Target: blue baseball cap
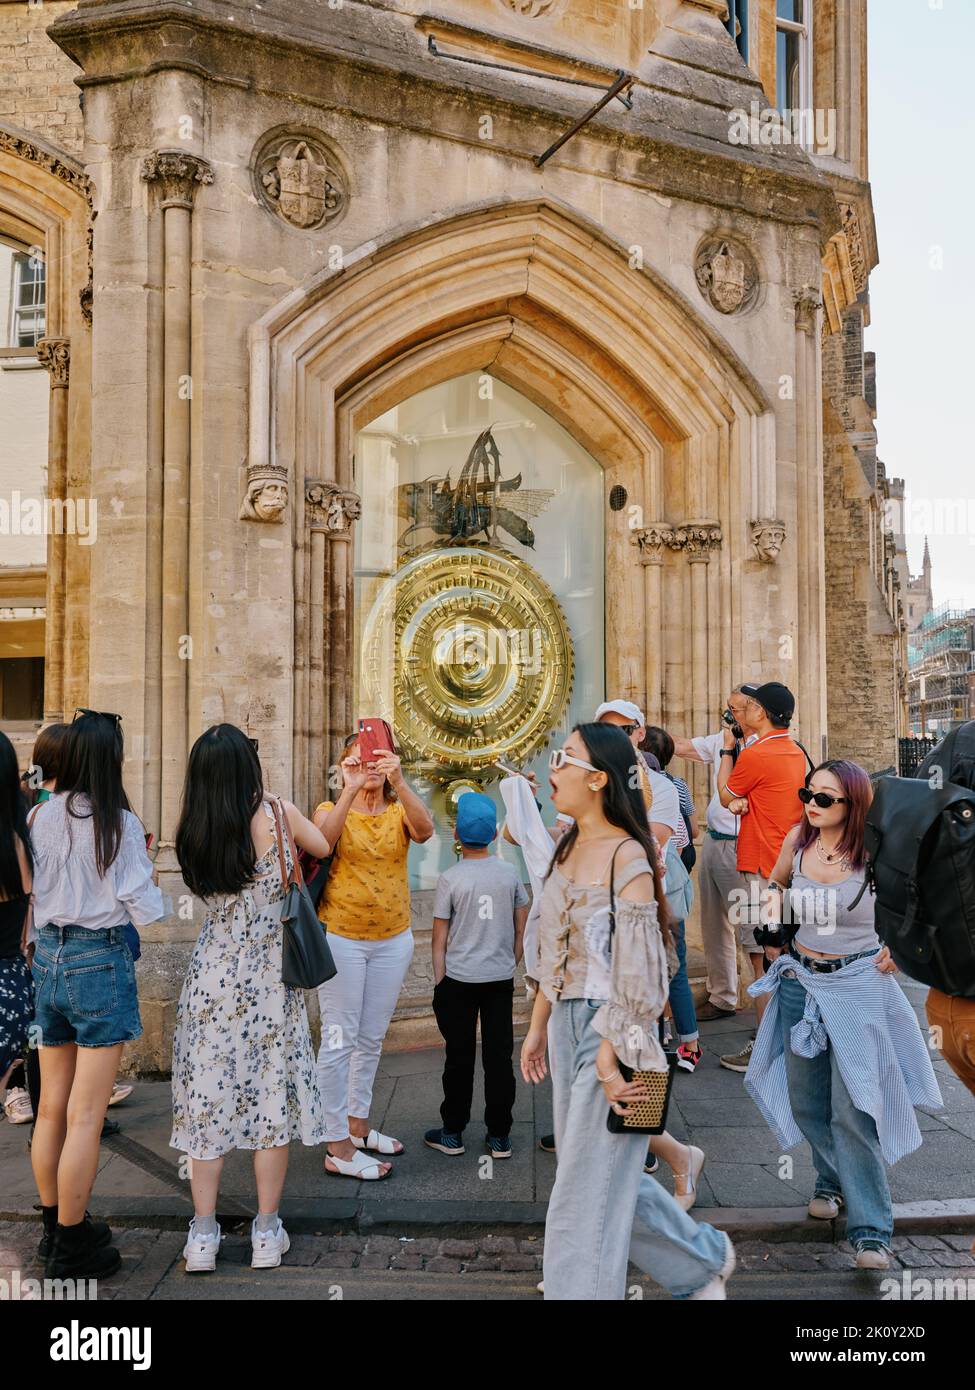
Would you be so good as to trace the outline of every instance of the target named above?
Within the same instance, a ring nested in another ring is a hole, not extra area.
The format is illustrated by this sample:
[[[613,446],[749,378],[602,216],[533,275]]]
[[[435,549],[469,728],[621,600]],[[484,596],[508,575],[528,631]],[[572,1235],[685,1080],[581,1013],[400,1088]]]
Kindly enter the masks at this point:
[[[467,791],[459,799],[457,805],[456,828],[458,839],[464,844],[474,847],[485,846],[493,840],[497,832],[497,815],[495,806],[491,798],[482,793]]]

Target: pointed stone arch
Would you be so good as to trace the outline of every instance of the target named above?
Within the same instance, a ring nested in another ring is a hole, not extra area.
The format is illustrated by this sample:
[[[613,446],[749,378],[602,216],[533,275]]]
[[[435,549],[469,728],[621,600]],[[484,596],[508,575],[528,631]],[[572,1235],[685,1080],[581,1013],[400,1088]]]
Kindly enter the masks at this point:
[[[312,803],[349,720],[352,569],[347,544],[328,542],[306,513],[306,484],[322,482],[355,492],[353,444],[358,428],[419,390],[471,370],[488,370],[541,405],[598,460],[610,486],[625,486],[630,506],[606,516],[607,684],[615,693],[641,701],[653,719],[703,727],[740,663],[742,621],[731,579],[748,555],[747,516],[775,516],[774,417],[760,384],[686,298],[650,270],[632,267],[626,249],[573,209],[542,200],[483,203],[443,220],[396,230],[380,244],[371,242],[276,305],[251,329],[250,463],[284,465],[290,472],[295,547],[294,791]]]

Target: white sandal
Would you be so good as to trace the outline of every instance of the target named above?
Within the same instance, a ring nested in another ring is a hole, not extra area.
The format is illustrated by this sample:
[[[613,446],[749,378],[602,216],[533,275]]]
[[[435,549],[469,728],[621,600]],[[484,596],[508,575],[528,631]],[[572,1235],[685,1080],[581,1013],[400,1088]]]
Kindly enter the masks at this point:
[[[330,1153],[326,1155],[324,1172],[328,1175],[369,1181],[382,1180],[392,1175],[392,1166],[385,1172],[381,1171],[382,1165],[375,1159],[371,1160],[361,1151],[356,1153],[352,1160],[343,1160]],[[327,1167],[329,1162],[335,1165],[334,1169]]]
[[[395,1156],[404,1153],[404,1148],[401,1143],[399,1148],[393,1147],[401,1141],[371,1129],[365,1138],[357,1136],[350,1136],[352,1142],[357,1149],[368,1151],[390,1156]]]
[[[687,1146],[689,1155],[689,1170],[685,1172],[674,1171],[674,1198],[684,1211],[689,1211],[696,1202],[698,1182],[705,1160],[705,1152],[693,1145]],[[687,1190],[681,1191],[682,1186]]]

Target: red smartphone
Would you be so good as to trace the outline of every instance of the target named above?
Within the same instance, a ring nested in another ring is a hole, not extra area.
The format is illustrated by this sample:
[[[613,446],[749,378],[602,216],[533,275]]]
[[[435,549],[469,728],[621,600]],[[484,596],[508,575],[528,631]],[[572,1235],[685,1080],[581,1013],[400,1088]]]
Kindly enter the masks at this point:
[[[358,720],[359,744],[359,752],[360,760],[363,765],[373,763],[381,752],[394,752],[392,732],[388,722],[379,718],[366,718]]]

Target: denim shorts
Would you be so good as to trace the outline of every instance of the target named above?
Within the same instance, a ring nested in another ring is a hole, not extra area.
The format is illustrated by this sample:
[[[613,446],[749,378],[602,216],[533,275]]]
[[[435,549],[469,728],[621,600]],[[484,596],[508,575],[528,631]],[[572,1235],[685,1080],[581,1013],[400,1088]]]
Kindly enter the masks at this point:
[[[139,1038],[142,1032],[132,952],[126,943],[123,926],[94,930],[75,925],[42,927],[38,932],[32,968],[35,991],[35,1021],[41,1031],[37,1042],[43,1047],[74,1043],[83,1047],[107,1047]]]

